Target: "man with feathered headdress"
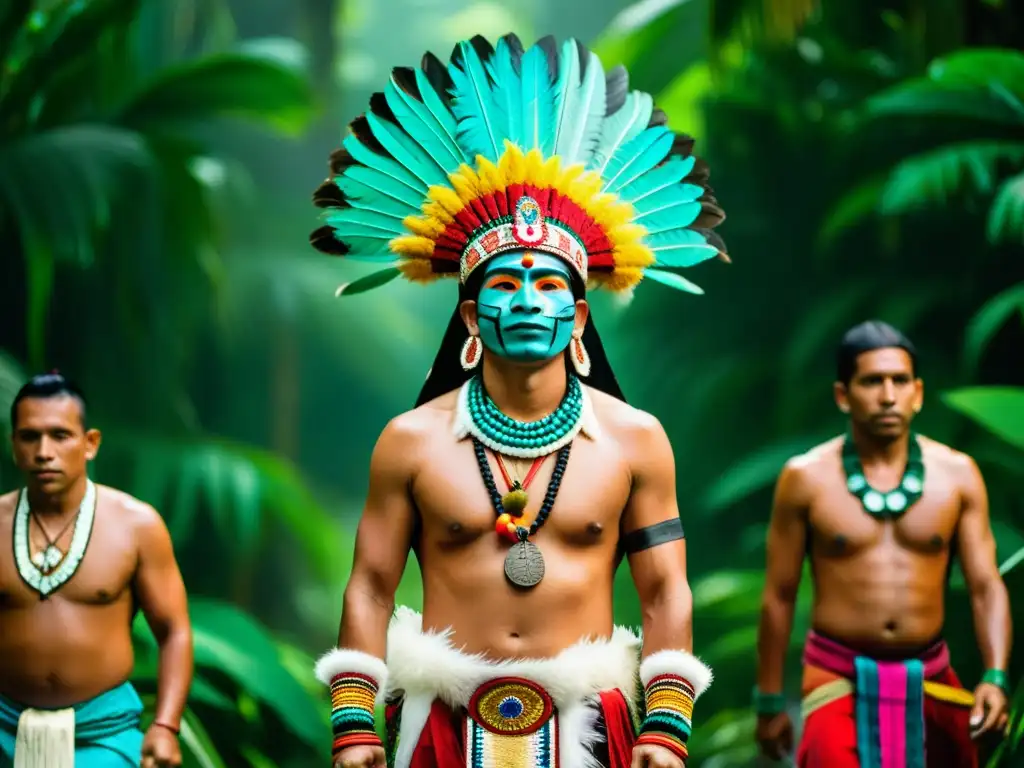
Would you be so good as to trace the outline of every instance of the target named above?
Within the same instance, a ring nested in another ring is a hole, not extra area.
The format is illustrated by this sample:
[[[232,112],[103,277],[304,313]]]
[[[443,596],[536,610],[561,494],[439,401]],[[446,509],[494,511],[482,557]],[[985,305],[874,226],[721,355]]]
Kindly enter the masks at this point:
[[[386,703],[393,764],[402,768],[502,766],[529,768],[676,768],[685,764],[693,703],[711,682],[711,670],[692,654],[691,605],[671,446],[658,420],[627,405],[604,354],[585,301],[587,287],[629,292],[645,277],[692,293],[700,290],[674,271],[724,254],[724,245],[711,230],[725,218],[706,185],[707,167],[691,154],[692,139],[674,134],[648,94],[630,90],[624,68],[605,72],[597,56],[572,39],[559,46],[547,37],[526,51],[512,34],[493,47],[480,36],[458,44],[447,67],[429,53],[418,70],[398,68],[332,158],[332,175],[314,195],[326,218],[311,240],[323,252],[397,263],[351,285],[350,290],[379,285],[400,274],[413,281],[458,277],[459,303],[415,409],[393,419],[382,432],[371,459],[370,482],[345,599],[338,646],[319,659],[316,676],[331,688],[335,767],[384,766],[384,748],[373,727],[376,705]],[[626,554],[644,614],[643,638],[613,623],[612,583]],[[423,615],[394,606],[394,596],[411,548],[418,557],[424,586]]]

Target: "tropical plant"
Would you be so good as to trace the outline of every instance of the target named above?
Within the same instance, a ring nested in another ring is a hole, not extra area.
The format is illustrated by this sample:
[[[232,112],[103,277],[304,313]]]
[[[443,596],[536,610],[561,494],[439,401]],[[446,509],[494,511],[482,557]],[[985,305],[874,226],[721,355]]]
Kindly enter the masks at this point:
[[[226,598],[244,606],[263,607],[255,592],[282,575],[282,565],[265,556],[266,543],[286,530],[310,572],[323,579],[337,578],[332,550],[340,533],[292,464],[266,451],[208,434],[182,385],[194,367],[205,329],[217,328],[225,269],[219,227],[224,194],[245,180],[238,166],[201,136],[216,121],[232,117],[286,136],[297,136],[315,110],[298,45],[288,40],[212,41],[216,49],[168,56],[160,34],[176,30],[199,6],[138,0],[80,0],[76,2],[5,3],[0,24],[0,241],[7,256],[0,268],[5,286],[24,285],[0,312],[0,395],[7,404],[26,376],[22,360],[35,370],[55,364],[84,382],[93,417],[107,439],[94,473],[99,481],[123,488],[166,513],[190,591],[199,672],[182,733],[190,762],[197,765],[305,765],[325,747],[328,731],[318,687],[310,687],[312,661],[293,645],[275,638]],[[143,623],[135,626],[139,661],[134,679],[150,702],[155,691],[155,655]],[[201,3],[204,22],[213,6]]]

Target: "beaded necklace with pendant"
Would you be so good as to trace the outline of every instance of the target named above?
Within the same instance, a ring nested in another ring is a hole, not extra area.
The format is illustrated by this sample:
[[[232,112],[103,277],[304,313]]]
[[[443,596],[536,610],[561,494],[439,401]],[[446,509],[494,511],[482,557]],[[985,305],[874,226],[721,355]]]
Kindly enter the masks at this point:
[[[915,503],[919,500],[923,492],[925,472],[920,445],[916,434],[909,434],[907,463],[899,485],[891,491],[881,492],[871,487],[868,483],[851,434],[846,436],[842,449],[842,460],[849,492],[859,499],[865,511],[876,517],[900,516]]]

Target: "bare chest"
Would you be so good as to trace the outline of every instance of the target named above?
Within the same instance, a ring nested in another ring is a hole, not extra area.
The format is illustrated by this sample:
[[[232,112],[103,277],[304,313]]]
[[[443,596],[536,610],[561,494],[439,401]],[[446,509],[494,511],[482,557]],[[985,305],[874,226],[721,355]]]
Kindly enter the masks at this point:
[[[536,538],[555,537],[568,546],[586,547],[606,542],[617,543],[619,523],[629,498],[630,484],[628,468],[616,444],[608,438],[593,440],[580,436],[573,443],[559,483],[556,479],[557,455],[548,456],[538,468],[526,488],[527,504],[520,519],[525,528],[539,521]],[[494,536],[497,517],[493,495],[503,496],[509,489],[498,462],[490,451],[486,452],[486,471],[482,472],[470,440],[457,441],[453,439],[435,444],[429,461],[419,473],[413,485],[413,497],[422,521],[422,541],[448,548],[467,546],[484,536]],[[531,467],[531,460],[507,461],[502,462],[511,480],[525,481]]]
[[[129,533],[116,528],[107,517],[98,513],[84,555],[77,568],[62,586],[52,595],[63,600],[85,605],[107,605],[124,598],[128,593],[136,565],[135,549]],[[14,552],[13,529],[9,518],[0,531],[0,611],[25,609],[39,603],[40,596],[21,575]],[[42,547],[43,542],[33,537],[32,554]],[[68,548],[65,540],[62,550],[66,552]]]
[[[840,470],[816,494],[810,510],[810,528],[815,551],[823,556],[847,556],[882,546],[896,546],[911,553],[933,555],[949,551],[959,520],[961,503],[959,490],[954,483],[935,471],[927,475],[922,496],[900,516],[876,516],[866,511],[860,500],[846,489],[845,477]]]

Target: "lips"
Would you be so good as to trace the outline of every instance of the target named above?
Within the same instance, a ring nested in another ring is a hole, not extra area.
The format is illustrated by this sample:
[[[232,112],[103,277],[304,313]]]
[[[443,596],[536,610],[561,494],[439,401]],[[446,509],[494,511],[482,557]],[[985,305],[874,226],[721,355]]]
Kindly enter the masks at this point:
[[[505,331],[528,330],[547,331],[550,329],[543,325],[532,323],[517,323],[507,327]]]

